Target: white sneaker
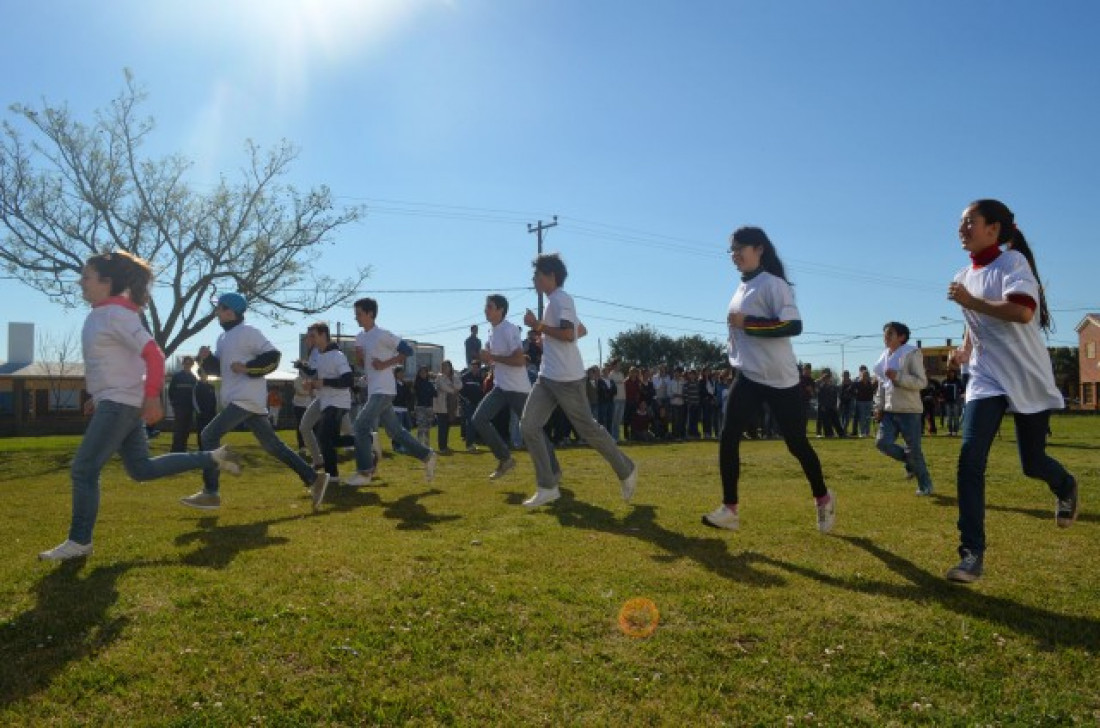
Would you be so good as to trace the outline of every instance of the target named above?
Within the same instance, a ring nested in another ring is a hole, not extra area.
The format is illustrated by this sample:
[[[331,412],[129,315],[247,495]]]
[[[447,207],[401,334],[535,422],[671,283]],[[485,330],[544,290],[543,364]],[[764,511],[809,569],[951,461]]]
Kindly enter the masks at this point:
[[[723,504],[713,511],[703,516],[702,519],[703,523],[709,526],[731,530],[737,530],[739,527],[739,514]]]
[[[836,498],[835,494],[829,489],[828,494],[829,498],[828,502],[823,505],[817,505],[817,518],[818,528],[821,533],[828,533],[833,528],[835,521],[835,512]]]
[[[325,493],[330,482],[330,475],[324,472],[319,472],[315,478],[310,490],[311,492],[312,508],[314,512],[319,512]]]
[[[622,496],[625,502],[629,502],[633,496],[636,488],[638,477],[638,469],[637,464],[633,464],[632,470],[628,476],[621,481],[621,490]]]
[[[438,459],[437,455],[433,450],[425,461],[424,459],[425,471],[425,480],[428,482],[433,482],[436,467]]]
[[[368,485],[372,482],[372,471],[358,471],[354,474],[345,480],[345,485],[352,487],[358,487]]]
[[[533,508],[550,503],[559,499],[561,494],[559,488],[555,486],[549,489],[537,488],[536,493],[531,497],[523,502],[523,505],[529,508]]]
[[[241,473],[241,459],[239,455],[231,450],[226,446],[221,446],[210,453],[215,462],[220,470],[238,477]]]
[[[497,467],[489,476],[489,480],[497,480],[502,478],[513,470],[514,470],[517,464],[514,458],[509,457],[505,460],[500,461]]]
[[[93,550],[91,543],[84,545],[75,542],[71,540],[66,540],[65,542],[47,551],[39,553],[38,558],[45,561],[62,561],[89,556]]]

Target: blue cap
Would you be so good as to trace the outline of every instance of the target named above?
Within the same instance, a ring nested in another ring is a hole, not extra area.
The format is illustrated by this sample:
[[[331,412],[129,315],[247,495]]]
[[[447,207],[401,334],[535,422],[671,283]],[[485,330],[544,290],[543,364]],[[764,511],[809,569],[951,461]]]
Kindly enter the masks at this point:
[[[220,295],[217,301],[219,306],[223,306],[233,311],[239,315],[243,314],[247,308],[247,301],[243,295],[235,292],[228,292]]]

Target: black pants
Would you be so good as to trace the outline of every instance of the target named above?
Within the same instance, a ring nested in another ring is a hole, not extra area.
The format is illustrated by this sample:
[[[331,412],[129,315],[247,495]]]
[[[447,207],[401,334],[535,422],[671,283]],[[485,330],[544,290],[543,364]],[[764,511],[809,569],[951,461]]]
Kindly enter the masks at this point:
[[[192,407],[174,407],[174,425],[173,438],[171,448],[171,452],[186,452],[190,433],[194,423],[194,411]]]
[[[754,382],[739,374],[731,389],[720,445],[720,467],[723,489],[723,503],[729,505],[738,503],[738,487],[740,472],[739,450],[743,433],[755,422],[762,405],[766,402],[791,454],[797,458],[810,484],[814,497],[822,497],[828,494],[819,459],[809,442],[806,432],[805,407],[797,386],[784,389],[778,389]]]
[[[340,436],[341,421],[348,410],[333,406],[325,408],[322,412],[321,422],[320,447],[325,470],[330,476],[338,476],[337,455],[336,448],[354,446],[355,442],[354,435]]]

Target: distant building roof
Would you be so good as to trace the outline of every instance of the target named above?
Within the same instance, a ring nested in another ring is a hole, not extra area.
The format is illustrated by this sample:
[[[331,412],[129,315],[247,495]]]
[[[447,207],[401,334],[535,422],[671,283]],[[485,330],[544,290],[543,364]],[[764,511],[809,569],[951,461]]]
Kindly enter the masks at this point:
[[[85,373],[83,362],[70,362],[63,365],[59,363],[41,362],[25,363],[13,362],[0,365],[0,376],[4,376],[16,378],[47,378],[84,379]]]
[[[1100,327],[1100,313],[1088,313],[1075,328],[1075,331],[1079,333],[1081,331],[1090,323],[1099,327]]]

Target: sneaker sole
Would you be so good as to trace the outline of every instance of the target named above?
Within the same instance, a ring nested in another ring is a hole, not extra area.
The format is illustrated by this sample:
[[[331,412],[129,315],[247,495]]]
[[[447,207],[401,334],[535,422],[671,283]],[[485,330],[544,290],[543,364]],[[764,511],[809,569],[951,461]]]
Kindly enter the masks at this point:
[[[724,530],[735,531],[739,529],[739,524],[734,526],[729,526],[717,524],[712,522],[704,515],[701,519],[702,523],[707,526],[715,529]]]
[[[220,508],[220,504],[216,505],[201,505],[197,504],[189,503],[181,499],[180,503],[188,507],[199,510],[216,510]]]

